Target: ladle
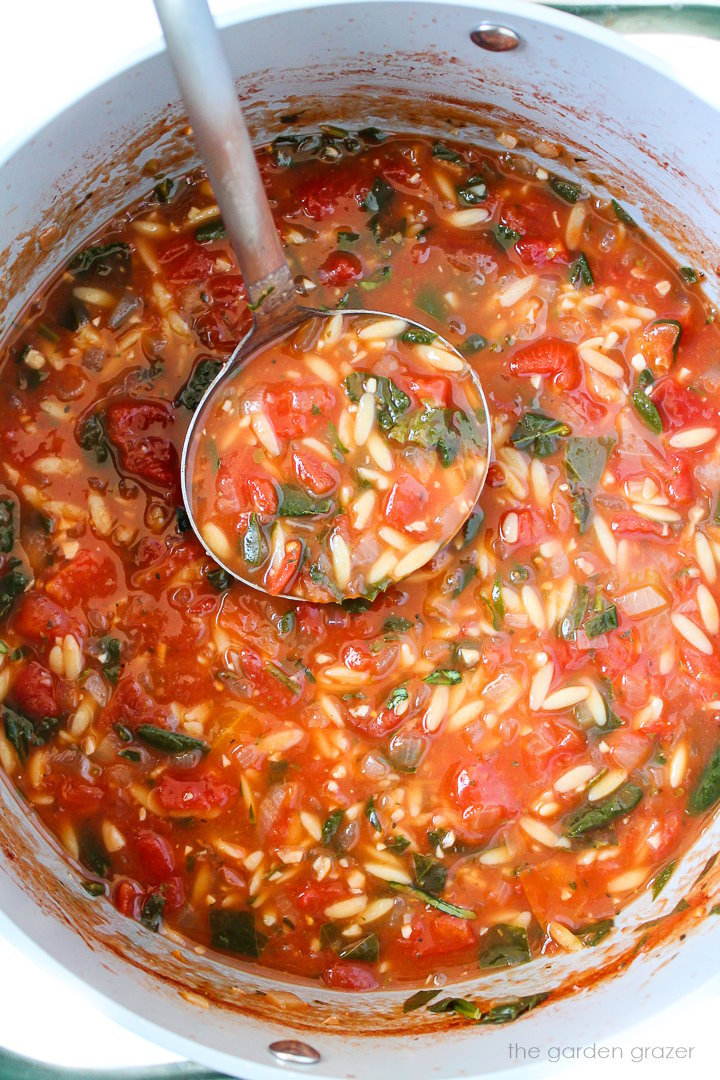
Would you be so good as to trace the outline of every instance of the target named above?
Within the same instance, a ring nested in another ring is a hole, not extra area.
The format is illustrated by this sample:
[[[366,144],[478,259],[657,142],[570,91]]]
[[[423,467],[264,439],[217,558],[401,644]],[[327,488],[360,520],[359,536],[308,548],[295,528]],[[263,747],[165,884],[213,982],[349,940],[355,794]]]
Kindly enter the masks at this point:
[[[191,472],[197,445],[214,402],[235,376],[276,341],[284,340],[307,320],[328,319],[335,313],[301,304],[276,228],[225,52],[206,0],[154,0],[175,76],[184,99],[197,147],[204,163],[244,284],[253,318],[252,326],[206,391],[195,412],[187,432],[181,460],[182,493],[189,520],[204,549],[232,576],[263,592],[261,582],[243,576],[209,545],[196,520]],[[471,376],[481,402],[480,421],[483,429],[485,464],[477,470],[477,485],[467,511],[443,541],[449,542],[470,515],[484,485],[490,453],[490,430],[485,397],[477,375],[453,346],[431,330],[405,315],[377,311],[343,309],[342,316],[374,315],[401,320],[439,342],[439,346],[458,357]],[[293,599],[318,599],[280,591],[274,595],[292,595]],[[351,591],[339,597],[337,593],[328,600],[358,595]]]

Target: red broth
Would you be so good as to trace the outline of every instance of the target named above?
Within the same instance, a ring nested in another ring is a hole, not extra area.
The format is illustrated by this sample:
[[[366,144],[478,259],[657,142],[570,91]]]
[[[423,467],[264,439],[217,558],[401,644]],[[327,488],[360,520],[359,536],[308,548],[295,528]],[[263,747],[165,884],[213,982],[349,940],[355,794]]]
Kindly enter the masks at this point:
[[[225,568],[271,592],[324,602],[361,596],[370,600],[424,565],[456,534],[478,499],[488,467],[488,430],[483,394],[471,367],[432,332],[398,317],[337,314],[307,321],[292,335],[254,356],[216,390],[203,410],[190,462],[192,515],[207,547]]]
[[[79,867],[89,900],[106,893],[124,915],[262,965],[352,989],[429,981],[593,945],[623,904],[654,882],[658,889],[720,795],[720,661],[718,655],[720,337],[693,270],[672,265],[621,209],[513,155],[372,132],[281,139],[259,158],[298,287],[316,306],[387,309],[427,322],[457,346],[479,373],[488,398],[494,449],[487,486],[464,531],[409,580],[339,606],[269,598],[230,580],[196,542],[179,503],[178,453],[192,410],[249,323],[244,293],[210,190],[202,175],[166,180],[106,228],[36,297],[6,345],[0,385],[2,723],[0,759],[9,778]]]

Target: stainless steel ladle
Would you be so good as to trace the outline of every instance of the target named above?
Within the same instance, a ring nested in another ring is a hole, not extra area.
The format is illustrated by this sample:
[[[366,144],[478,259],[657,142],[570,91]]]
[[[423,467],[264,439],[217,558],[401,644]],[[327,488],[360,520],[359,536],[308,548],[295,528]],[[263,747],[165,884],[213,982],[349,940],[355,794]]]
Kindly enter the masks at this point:
[[[308,319],[329,318],[337,312],[312,308],[301,304],[277,231],[224,49],[206,0],[154,0],[174,73],[184,99],[197,147],[204,163],[244,283],[254,322],[203,396],[187,430],[181,461],[181,481],[184,504],[191,524],[203,547],[231,576],[260,591],[265,591],[258,582],[244,578],[223,562],[202,537],[193,512],[191,474],[193,452],[212,404],[227,382],[273,342],[286,337]],[[396,318],[435,336],[441,346],[466,361],[450,343],[420,323],[403,315],[381,311],[342,309],[342,316],[369,315]],[[469,369],[484,408],[487,431],[487,462],[490,456],[491,438],[486,399],[476,372]],[[484,487],[488,463],[477,481],[476,499]]]

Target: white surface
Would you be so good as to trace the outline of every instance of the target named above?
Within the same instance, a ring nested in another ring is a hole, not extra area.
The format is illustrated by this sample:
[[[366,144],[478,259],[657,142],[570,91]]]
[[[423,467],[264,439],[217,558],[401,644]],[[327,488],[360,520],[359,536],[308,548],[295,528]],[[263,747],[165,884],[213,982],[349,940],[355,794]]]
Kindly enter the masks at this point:
[[[0,2],[0,40],[4,44],[0,75],[0,145],[34,129],[45,112],[48,94],[57,108],[74,99],[84,88],[159,34],[151,0],[25,0],[21,3]],[[63,979],[51,975],[8,942],[0,938],[0,1045],[18,1053],[73,1067],[138,1065],[178,1060],[111,1022]],[[575,1059],[557,1061],[557,1070],[570,1080],[592,1080],[608,1073],[648,1080],[679,1075],[680,1069],[697,1076],[714,1075],[717,1068],[714,1031],[720,1006],[720,977],[675,1007],[605,1043],[607,1057],[601,1059],[592,1048],[573,1048],[572,1032],[567,1033],[566,1046]],[[679,70],[693,89],[720,105],[720,44],[693,38],[643,37],[633,39]],[[221,15],[242,6],[262,10],[262,1],[212,0],[213,11]],[[690,1059],[658,1060],[658,1055],[672,1047],[693,1047]],[[547,1064],[559,1050],[540,1046],[530,1059]],[[516,1040],[508,1028],[508,1048]]]

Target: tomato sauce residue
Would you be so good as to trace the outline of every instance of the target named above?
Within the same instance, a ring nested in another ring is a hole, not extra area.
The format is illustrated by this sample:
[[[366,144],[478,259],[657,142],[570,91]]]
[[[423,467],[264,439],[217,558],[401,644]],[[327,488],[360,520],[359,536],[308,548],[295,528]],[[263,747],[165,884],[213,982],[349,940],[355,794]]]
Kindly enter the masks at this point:
[[[369,130],[357,135],[288,136],[262,152],[263,171],[298,288],[315,307],[384,310],[425,323],[455,346],[478,373],[488,399],[494,452],[484,493],[459,534],[405,581],[389,573],[343,605],[267,597],[232,580],[195,539],[180,502],[179,452],[193,410],[250,323],[244,292],[208,183],[199,173],[164,182],[94,239],[32,303],[5,345],[0,391],[5,416],[0,438],[0,763],[81,872],[88,899],[106,894],[124,916],[265,966],[352,991],[466,975],[594,945],[637,891],[664,881],[720,796],[720,662],[718,658],[720,339],[693,269],[674,267],[619,207],[511,155]],[[245,524],[274,525],[287,476],[301,501],[338,498],[332,529],[349,528],[357,499],[370,506],[366,524],[399,559],[443,456],[406,438],[407,468],[349,469],[343,504],[340,460],[328,448],[339,392],[353,432],[361,397],[378,389],[324,384],[316,374],[291,390],[269,379],[263,400],[285,457],[279,478],[258,471],[261,437],[219,456],[215,492]],[[430,402],[446,422],[455,400],[452,372],[411,369],[396,384],[415,410]],[[278,558],[277,594],[310,567],[302,537]]]

